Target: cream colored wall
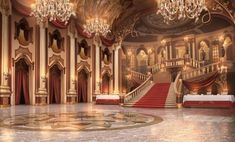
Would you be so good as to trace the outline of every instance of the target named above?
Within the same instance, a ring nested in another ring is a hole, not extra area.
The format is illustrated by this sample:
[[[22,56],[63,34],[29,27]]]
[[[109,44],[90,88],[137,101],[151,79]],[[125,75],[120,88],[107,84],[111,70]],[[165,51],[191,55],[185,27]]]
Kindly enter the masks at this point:
[[[232,37],[234,34],[234,27],[229,27],[227,28],[209,33],[194,35],[187,35],[175,38],[165,38],[163,37],[159,39],[163,39],[161,41],[151,42],[137,43],[139,42],[123,42],[123,47],[124,45],[127,49],[128,56],[130,57],[132,56],[137,57],[136,51],[139,49],[144,47],[146,50],[153,49],[156,54],[155,55],[155,59],[151,58],[150,62],[154,62],[156,59],[156,63],[160,63],[161,59],[159,52],[160,51],[164,49],[169,55],[168,56],[168,60],[172,59],[170,57],[172,56],[173,59],[179,57],[179,58],[183,56],[182,54],[186,52],[186,47],[187,43],[194,44],[195,48],[195,59],[198,60],[200,59],[199,49],[200,47],[200,42],[203,41],[208,41],[209,45],[208,44],[208,49],[207,51],[209,55],[209,60],[212,61],[212,57],[211,52],[212,48],[211,43],[216,40],[220,40],[221,36],[225,37],[227,36]],[[167,51],[165,47],[169,44],[173,45],[171,50],[169,46]],[[136,61],[132,61],[131,67],[132,66],[137,66]],[[234,55],[234,52],[226,52],[228,53],[225,53],[230,55],[230,57]],[[167,44],[163,46],[162,41],[164,39],[166,43]],[[181,55],[176,55],[176,52],[177,48],[180,54]],[[186,36],[188,40],[186,43],[185,40]],[[231,38],[233,43],[234,43],[234,40],[235,39]],[[222,46],[224,41],[221,41]],[[234,44],[230,46],[233,48]],[[136,59],[131,59],[134,60],[138,60]]]
[[[33,33],[33,43],[31,43],[27,46],[20,45],[18,40],[14,38],[15,32],[15,22],[19,22],[23,17],[15,12],[13,10],[11,18],[12,18],[10,25],[11,23],[11,32],[12,50],[11,55],[13,60],[16,60],[22,57],[23,56],[17,56],[15,55],[15,51],[21,47],[26,48],[32,53],[32,62],[35,62],[35,27],[36,29],[35,23],[35,19],[30,17],[25,17],[28,22],[30,27],[32,27],[34,32]],[[30,104],[35,104],[35,95],[36,91],[35,84],[35,71],[34,67],[31,66],[30,68],[29,83],[30,87],[29,85],[30,100]],[[14,105],[15,103],[15,66],[13,62],[12,64],[12,68],[10,74],[12,77],[11,85],[12,87],[11,92],[12,90],[11,99],[11,104]]]

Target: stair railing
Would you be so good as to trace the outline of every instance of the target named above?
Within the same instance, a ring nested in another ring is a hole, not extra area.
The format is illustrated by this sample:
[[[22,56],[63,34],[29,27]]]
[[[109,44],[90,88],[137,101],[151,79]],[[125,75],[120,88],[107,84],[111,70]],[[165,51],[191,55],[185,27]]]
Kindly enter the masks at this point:
[[[145,81],[149,76],[145,74],[141,73],[131,70],[129,70],[129,72],[132,78],[136,78],[140,80]]]
[[[182,93],[182,72],[180,71],[177,75],[177,76],[174,82],[174,90],[177,96],[180,96]]]
[[[142,92],[142,90],[143,90],[151,84],[152,80],[152,76],[150,73],[147,78],[143,83],[133,90],[125,95],[124,98],[124,104],[129,102]]]
[[[185,80],[197,77],[197,76],[201,76],[201,75],[210,73],[216,71],[220,70],[222,65],[222,63],[220,62],[216,62],[218,63],[214,63],[201,67],[200,67],[196,69],[186,71],[182,72],[182,79]]]
[[[189,58],[188,59],[188,61],[186,61],[187,59],[183,58],[179,58],[177,59],[173,59],[164,61],[164,63],[163,64],[159,63],[156,64],[151,66],[150,68],[151,68],[152,73],[155,73],[161,70],[161,68],[173,67],[180,66],[189,66],[194,68],[198,68],[202,66],[202,62]]]
[[[197,77],[198,76],[202,76],[200,75],[211,73],[216,71],[220,71],[222,66],[222,63],[220,62],[216,62],[218,63],[212,63],[212,64],[197,68],[197,69],[190,70],[188,71],[180,72],[178,73],[174,83],[174,90],[176,94],[178,97],[182,95],[183,85],[182,81],[185,80]]]

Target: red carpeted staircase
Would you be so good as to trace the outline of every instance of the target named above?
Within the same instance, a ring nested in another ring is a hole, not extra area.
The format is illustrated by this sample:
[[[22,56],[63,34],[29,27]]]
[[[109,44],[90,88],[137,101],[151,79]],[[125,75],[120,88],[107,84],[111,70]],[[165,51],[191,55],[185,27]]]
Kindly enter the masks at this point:
[[[165,107],[166,99],[167,98],[170,85],[170,83],[156,83],[148,92],[133,105],[134,107],[157,108],[163,108]]]

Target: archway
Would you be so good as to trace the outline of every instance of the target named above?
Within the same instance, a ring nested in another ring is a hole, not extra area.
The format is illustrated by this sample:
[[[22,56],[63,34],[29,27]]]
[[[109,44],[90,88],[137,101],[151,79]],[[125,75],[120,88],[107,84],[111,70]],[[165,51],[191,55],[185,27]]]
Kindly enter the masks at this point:
[[[77,92],[78,102],[88,102],[88,75],[84,69],[82,69],[78,74],[78,79],[77,88]]]
[[[15,95],[15,104],[17,105],[24,104],[28,105],[30,104],[29,83],[29,67],[25,60],[23,58],[21,59],[15,63]]]
[[[102,77],[102,89],[101,87],[102,91],[102,94],[109,94],[110,92],[110,81],[111,79],[109,74],[107,73],[105,73]]]
[[[54,64],[56,65],[54,65],[50,68],[49,75],[49,103],[52,104],[60,104],[61,102],[61,87],[62,89],[61,81],[62,83],[61,75],[61,71],[58,66],[59,65]]]
[[[148,57],[147,53],[143,50],[140,50],[138,54],[137,55],[137,64],[138,68],[137,66],[137,71],[145,74],[147,71],[148,61]]]
[[[211,90],[211,94],[216,95],[220,93],[221,92],[220,89],[221,88],[219,84],[218,83],[214,83],[211,88],[212,92]]]

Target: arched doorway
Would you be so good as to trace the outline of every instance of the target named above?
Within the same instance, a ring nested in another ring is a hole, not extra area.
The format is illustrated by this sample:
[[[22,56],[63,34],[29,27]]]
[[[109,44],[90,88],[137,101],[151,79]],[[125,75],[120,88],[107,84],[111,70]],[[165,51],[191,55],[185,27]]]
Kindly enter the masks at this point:
[[[52,104],[60,104],[61,102],[61,87],[62,89],[61,80],[61,71],[58,66],[59,65],[54,65],[50,68],[49,77],[49,103]]]
[[[110,76],[108,73],[105,73],[102,77],[102,94],[109,94],[110,92],[110,79],[111,81]]]
[[[78,80],[77,89],[78,101],[79,103],[88,102],[88,75],[84,69],[82,69],[78,74]]]
[[[30,104],[29,91],[29,67],[27,63],[26,63],[24,59],[20,59],[20,60],[16,62],[15,67],[15,104],[17,105],[24,104],[28,105]]]
[[[148,62],[148,57],[147,52],[144,51],[146,50],[140,50],[137,55],[136,58],[137,56],[137,71],[145,74],[147,72]]]
[[[211,88],[212,88],[211,94],[216,95],[220,93],[219,88],[220,90],[220,88],[219,84],[215,83],[214,83]]]

